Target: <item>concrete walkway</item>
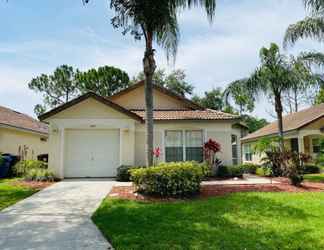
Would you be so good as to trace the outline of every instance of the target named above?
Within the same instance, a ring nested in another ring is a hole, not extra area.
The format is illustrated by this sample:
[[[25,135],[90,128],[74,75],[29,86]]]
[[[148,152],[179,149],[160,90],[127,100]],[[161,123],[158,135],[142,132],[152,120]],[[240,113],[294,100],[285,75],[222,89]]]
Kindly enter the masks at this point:
[[[267,184],[277,184],[280,182],[274,181],[273,181],[269,178],[260,177],[255,175],[245,175],[243,179],[238,178],[234,179],[220,180],[208,181],[204,181],[203,180],[202,185],[248,185]]]
[[[110,244],[106,240],[91,220],[91,216],[100,204],[102,200],[108,193],[116,182],[103,179],[95,180],[70,180],[59,182],[20,202],[0,212],[0,250],[24,250],[28,249],[47,250],[103,250],[112,249]]]

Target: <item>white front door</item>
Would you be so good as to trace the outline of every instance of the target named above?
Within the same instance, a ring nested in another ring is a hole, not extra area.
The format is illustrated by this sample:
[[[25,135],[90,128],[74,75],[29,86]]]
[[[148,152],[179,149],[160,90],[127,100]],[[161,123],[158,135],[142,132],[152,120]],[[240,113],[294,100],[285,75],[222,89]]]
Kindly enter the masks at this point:
[[[71,130],[66,130],[65,141],[65,154],[64,177],[111,177],[116,176],[116,171],[120,161],[120,157],[119,150],[120,152],[119,130],[96,130],[75,129]]]

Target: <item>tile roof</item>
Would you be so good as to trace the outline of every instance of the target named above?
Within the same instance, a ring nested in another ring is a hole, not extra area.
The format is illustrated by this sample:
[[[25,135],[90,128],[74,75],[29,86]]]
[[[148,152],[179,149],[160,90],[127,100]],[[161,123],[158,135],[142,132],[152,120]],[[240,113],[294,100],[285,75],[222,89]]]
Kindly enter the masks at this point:
[[[7,108],[2,106],[0,106],[0,126],[3,125],[13,127],[20,129],[27,130],[33,132],[44,134],[48,134],[48,126],[45,124],[29,116]]]
[[[324,117],[324,103],[320,104],[300,111],[292,114],[287,115],[283,117],[283,124],[284,132],[286,132],[294,130],[301,128],[318,119],[322,117]],[[278,133],[278,128],[277,121],[275,121],[251,134],[243,138],[242,137],[242,141],[246,141],[250,140],[269,135],[272,135]]]
[[[205,109],[207,110],[155,110],[154,113],[154,120],[228,120],[239,119],[239,116],[218,111],[209,109]],[[144,119],[145,119],[145,111],[143,110],[131,110],[131,111]]]

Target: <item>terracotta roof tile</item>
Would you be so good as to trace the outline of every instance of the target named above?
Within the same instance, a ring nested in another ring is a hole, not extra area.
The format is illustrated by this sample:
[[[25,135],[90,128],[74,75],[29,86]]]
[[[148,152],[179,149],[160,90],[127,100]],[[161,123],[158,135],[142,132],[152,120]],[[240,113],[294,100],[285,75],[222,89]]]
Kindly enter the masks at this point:
[[[155,110],[154,113],[154,120],[226,120],[237,119],[240,117],[239,116],[222,112],[209,109],[205,109],[207,110]],[[131,110],[131,111],[144,119],[145,119],[145,111],[143,110]]]
[[[324,117],[324,102],[323,104],[317,105],[300,111],[292,114],[287,115],[283,117],[283,124],[284,132],[286,132],[298,129],[322,117]],[[245,141],[250,140],[269,135],[272,135],[278,133],[278,128],[277,121],[271,123],[264,127],[251,134],[250,134],[242,139],[242,141]]]
[[[7,108],[0,106],[0,125],[10,126],[13,127],[39,133],[46,134],[48,133],[48,126],[45,124],[36,120],[29,116]]]

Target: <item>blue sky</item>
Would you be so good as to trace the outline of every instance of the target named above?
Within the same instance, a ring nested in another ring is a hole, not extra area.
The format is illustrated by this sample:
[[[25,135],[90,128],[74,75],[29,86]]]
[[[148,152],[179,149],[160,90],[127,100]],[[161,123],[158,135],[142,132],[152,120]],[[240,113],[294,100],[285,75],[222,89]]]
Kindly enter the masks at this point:
[[[109,0],[92,0],[87,6],[83,6],[80,0],[31,0],[0,0],[0,105],[6,106],[28,114],[33,115],[34,105],[41,102],[42,98],[41,94],[32,92],[27,86],[28,81],[42,73],[51,73],[58,65],[67,64],[83,70],[104,65],[111,65],[119,67],[128,72],[131,77],[141,70],[141,61],[143,54],[143,42],[135,42],[131,36],[123,36],[119,30],[114,30],[110,24],[110,18],[113,14],[109,9]],[[196,9],[180,13],[180,23],[181,37],[178,55],[175,65],[169,65],[162,50],[158,48],[157,57],[158,66],[170,70],[174,68],[180,68],[185,70],[188,77],[188,81],[195,86],[195,92],[200,94],[215,87],[223,87],[231,81],[247,76],[254,70],[258,63],[258,51],[263,46],[268,46],[272,41],[281,45],[284,32],[288,25],[301,19],[306,15],[301,0],[219,0],[215,19],[213,25],[209,24],[203,11]],[[295,53],[306,50],[323,50],[322,45],[309,41],[302,41],[285,53]],[[254,114],[271,120],[272,107],[264,100],[260,99]]]

